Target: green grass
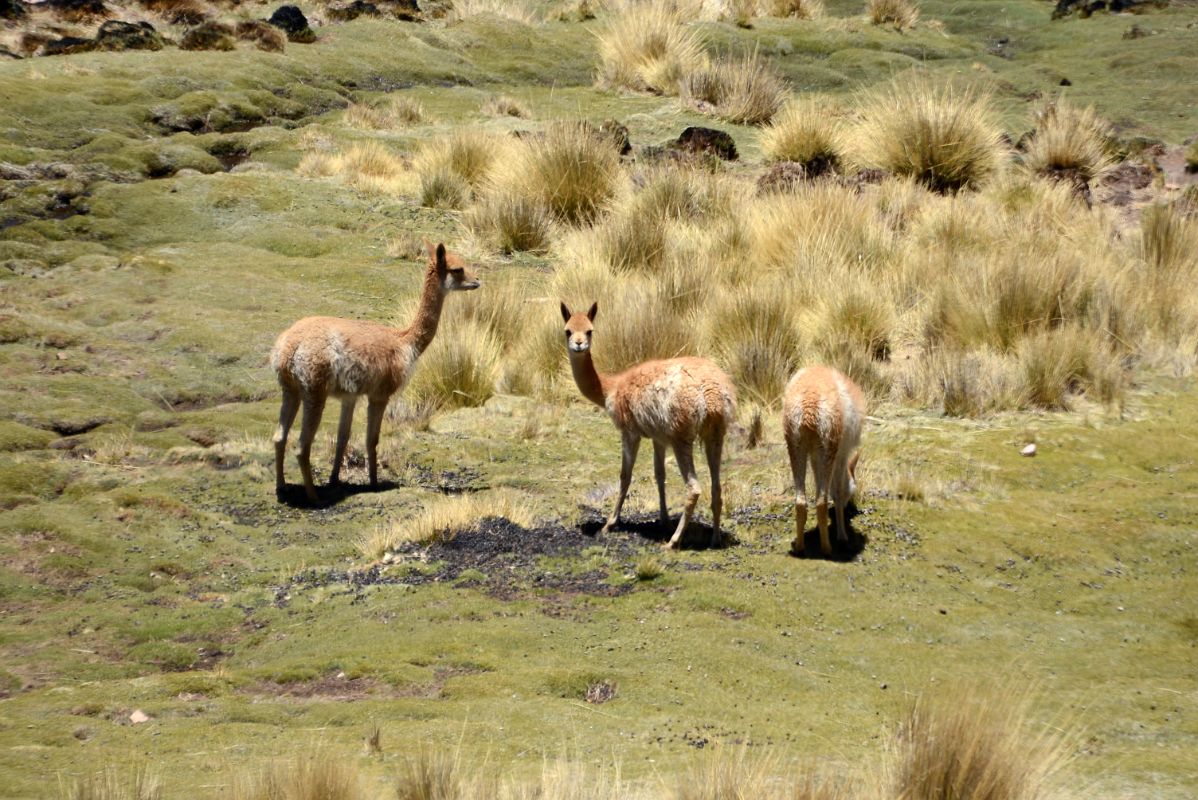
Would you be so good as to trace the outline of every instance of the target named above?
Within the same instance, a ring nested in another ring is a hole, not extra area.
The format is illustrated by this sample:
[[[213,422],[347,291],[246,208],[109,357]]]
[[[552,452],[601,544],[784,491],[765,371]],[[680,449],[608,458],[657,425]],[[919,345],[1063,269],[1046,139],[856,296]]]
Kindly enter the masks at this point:
[[[168,798],[221,793],[231,776],[318,743],[356,765],[377,796],[422,742],[533,777],[548,757],[611,766],[635,781],[680,772],[697,739],[761,744],[788,760],[814,757],[848,769],[879,754],[880,734],[901,722],[915,693],[1005,676],[1039,686],[1036,722],[1072,720],[1085,742],[1070,770],[1098,796],[1193,796],[1198,684],[1193,675],[1195,570],[1190,549],[1198,505],[1198,399],[1191,378],[1151,377],[1131,389],[1121,413],[1082,403],[1072,412],[954,421],[894,406],[873,410],[860,475],[866,551],[852,564],[789,559],[792,492],[777,420],[767,412],[764,443],[752,450],[734,433],[727,451],[725,508],[740,544],[731,550],[659,554],[648,540],[629,551],[597,547],[541,566],[555,573],[596,572],[616,596],[549,591],[518,573],[512,596],[500,600],[477,588],[489,567],[440,584],[353,587],[339,574],[326,583],[293,579],[361,565],[358,538],[441,500],[442,473],[467,474],[472,491],[526,495],[541,517],[575,525],[581,502],[607,509],[619,470],[619,440],[609,421],[568,392],[535,400],[502,396],[435,416],[427,430],[387,425],[381,447],[386,491],[354,493],[327,509],[297,509],[274,500],[270,437],[279,409],[266,355],[277,332],[308,313],[392,319],[417,292],[424,264],[405,240],[462,240],[462,218],[404,195],[370,194],[293,171],[311,140],[325,135],[338,148],[376,139],[404,155],[466,123],[502,135],[533,123],[483,115],[481,102],[500,92],[521,99],[542,119],[620,117],[638,145],[662,142],[707,119],[671,98],[596,90],[596,22],[523,26],[483,16],[450,26],[357,20],[281,55],[256,52],[95,54],[0,63],[0,162],[72,165],[78,174],[36,182],[0,202],[0,219],[29,220],[0,229],[0,694],[0,776],[10,797],[37,798],[110,766],[125,776],[149,761]],[[1158,34],[1125,42],[1126,16],[1049,22],[1046,2],[922,2],[921,25],[901,35],[863,22],[860,2],[829,1],[821,21],[758,19],[750,30],[702,22],[711,53],[768,57],[795,88],[846,97],[910,67],[976,80],[991,90],[1008,134],[1023,133],[1031,92],[1051,93],[1068,76],[1070,102],[1094,106],[1119,132],[1180,143],[1198,124],[1187,7],[1135,18]],[[556,318],[556,298],[546,296],[553,254],[481,255],[482,290],[518,275],[532,309]],[[389,95],[421,102],[426,119],[396,130],[359,131],[339,121],[348,102],[377,102]],[[628,505],[634,513],[657,513],[649,445],[644,445]],[[89,212],[59,220],[37,217],[58,190],[76,191]],[[329,408],[315,448],[317,480],[327,478],[337,411]],[[735,136],[747,171],[761,166],[757,130],[720,123]],[[583,701],[588,686],[618,681],[619,696],[598,708]],[[361,742],[378,724],[385,753],[369,756]],[[246,164],[227,173],[216,155],[244,150]],[[351,702],[335,694],[344,679],[367,687]],[[389,575],[424,575],[436,565],[401,564]],[[210,131],[159,134],[203,117]],[[675,514],[682,490],[671,462],[668,489]],[[1011,60],[989,52],[998,36],[1010,37]],[[350,453],[361,455],[364,418],[359,411]],[[351,460],[347,481],[364,484],[364,469]],[[1040,447],[1035,459],[1018,455],[1029,440]],[[197,171],[140,181],[170,168]],[[151,722],[124,724],[140,708]]]

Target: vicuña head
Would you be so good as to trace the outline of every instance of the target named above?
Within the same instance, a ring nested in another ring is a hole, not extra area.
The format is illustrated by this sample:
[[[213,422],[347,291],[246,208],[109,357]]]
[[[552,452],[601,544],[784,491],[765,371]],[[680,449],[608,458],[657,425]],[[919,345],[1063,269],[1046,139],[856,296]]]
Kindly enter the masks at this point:
[[[602,530],[607,533],[617,522],[628,490],[640,440],[646,437],[653,441],[655,478],[658,488],[661,522],[668,522],[665,493],[665,448],[672,448],[689,493],[680,521],[667,546],[677,547],[691,519],[701,492],[693,460],[694,440],[702,440],[711,474],[713,527],[712,544],[719,544],[722,502],[719,476],[722,446],[727,427],[735,417],[735,394],[731,381],[712,361],[690,357],[648,361],[615,375],[600,374],[593,364],[591,349],[597,302],[585,313],[573,313],[563,301],[560,309],[565,325],[566,346],[574,378],[583,396],[605,409],[622,436],[623,452],[619,493],[615,508]]]
[[[429,258],[416,317],[408,328],[401,329],[374,322],[328,317],[309,317],[299,320],[278,337],[271,354],[271,362],[283,392],[279,423],[274,436],[276,452],[276,490],[281,495],[285,487],[283,465],[289,430],[301,405],[303,409],[299,458],[307,499],[317,501],[310,462],[311,445],[329,395],[341,400],[341,411],[330,485],[337,485],[356,402],[364,394],[368,400],[366,448],[371,486],[377,486],[377,446],[384,410],[392,395],[402,390],[411,375],[416,361],[436,335],[444,297],[451,292],[477,289],[481,283],[463,260],[441,245],[424,242]]]

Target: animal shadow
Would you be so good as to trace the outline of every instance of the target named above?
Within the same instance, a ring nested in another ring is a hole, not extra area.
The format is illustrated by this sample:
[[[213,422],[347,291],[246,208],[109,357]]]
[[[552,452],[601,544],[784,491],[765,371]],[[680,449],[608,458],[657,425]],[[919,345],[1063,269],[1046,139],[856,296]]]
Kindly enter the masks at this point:
[[[662,523],[656,514],[634,514],[624,514],[612,531],[630,533],[643,539],[662,544],[667,543],[676,529],[679,517],[673,517],[667,523]],[[712,527],[709,523],[697,518],[692,518],[679,543],[682,549],[699,551],[713,549],[711,542]],[[605,519],[601,517],[586,520],[580,526],[581,532],[589,537],[596,537],[603,526]],[[723,534],[723,543],[715,547],[727,547],[734,543],[731,533],[724,529]]]
[[[318,487],[318,500],[314,503],[308,499],[302,484],[287,484],[282,493],[276,493],[277,501],[292,508],[303,509],[321,509],[335,506],[351,496],[364,493],[382,492],[398,488],[398,482],[387,480],[380,480],[375,488],[368,483],[353,483],[341,482],[335,487],[324,485]]]
[[[838,533],[836,516],[833,509],[829,509],[829,537],[833,552],[826,556],[821,552],[818,525],[814,523],[804,531],[804,550],[801,555],[795,554],[791,550],[791,555],[796,558],[837,562],[852,562],[864,551],[869,539],[865,534],[854,529],[852,521],[860,513],[855,504],[850,502],[845,510],[847,541],[841,540]],[[808,519],[809,523],[813,522],[814,507],[811,507]]]

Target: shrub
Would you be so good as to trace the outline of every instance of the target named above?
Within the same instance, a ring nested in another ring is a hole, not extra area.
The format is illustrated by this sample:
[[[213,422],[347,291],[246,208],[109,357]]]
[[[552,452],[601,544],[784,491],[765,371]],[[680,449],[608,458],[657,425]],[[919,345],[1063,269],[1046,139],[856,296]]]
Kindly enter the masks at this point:
[[[914,27],[919,18],[919,6],[912,0],[866,0],[866,14],[872,24],[877,25],[889,25],[900,31]]]
[[[787,161],[802,164],[808,176],[816,176],[830,171],[837,172],[843,168],[846,153],[844,140],[845,132],[836,109],[823,99],[805,95],[798,98],[793,98],[762,132],[760,143],[765,162]]]
[[[421,182],[421,204],[432,207],[460,208],[472,192],[486,180],[493,166],[504,151],[505,142],[491,135],[469,130],[457,130],[448,138],[436,140],[424,146],[416,155],[415,166]]]
[[[433,208],[458,209],[465,205],[471,193],[471,186],[467,180],[446,165],[420,172],[420,201],[422,206]]]
[[[792,296],[775,285],[757,283],[740,291],[726,294],[718,298],[715,306],[705,318],[704,333],[707,339],[705,349],[712,353],[736,384],[740,396],[761,406],[775,406],[786,383],[801,363],[805,350],[799,330],[798,305]]]
[[[1109,132],[1105,123],[1098,118],[1092,107],[1077,109],[1060,99],[1043,105],[1034,116],[1035,132],[1027,145],[1023,163],[1031,170],[1042,175],[1085,185],[1097,179],[1111,167],[1111,161],[1106,149]]]
[[[706,66],[707,61],[699,34],[686,24],[677,6],[667,0],[650,0],[642,3],[631,3],[618,7],[609,23],[599,34],[600,84],[608,87],[623,88],[669,95],[677,94],[679,81],[694,71]]]
[[[1024,376],[1026,401],[1032,405],[1048,409],[1069,409],[1073,395],[1087,393],[1107,406],[1121,397],[1124,388],[1123,369],[1120,361],[1100,334],[1072,326],[1056,330],[1047,330],[1021,340],[1016,354]]]
[[[911,80],[909,75],[906,81],[892,81],[888,86],[864,95],[861,104],[862,122],[857,131],[857,148],[865,162],[898,175],[913,177],[938,193],[978,187],[1003,164],[1006,152],[988,97],[970,89],[936,88],[925,80]]]
[[[437,337],[429,348],[421,357],[406,393],[408,401],[414,403],[429,402],[440,408],[452,408],[480,406],[494,394],[500,351],[490,331],[480,325],[465,323]]]
[[[702,112],[736,124],[762,124],[770,121],[785,101],[786,91],[784,84],[770,65],[755,53],[744,59],[722,59],[711,65],[698,68],[685,74],[680,81],[684,100]]]

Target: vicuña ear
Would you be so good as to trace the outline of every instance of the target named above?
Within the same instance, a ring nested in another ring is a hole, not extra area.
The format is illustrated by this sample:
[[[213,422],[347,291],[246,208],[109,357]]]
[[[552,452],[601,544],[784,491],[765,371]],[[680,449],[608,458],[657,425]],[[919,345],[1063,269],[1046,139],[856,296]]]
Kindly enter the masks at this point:
[[[446,255],[446,249],[443,243],[439,243],[436,248],[434,259],[438,269],[442,271],[446,270],[448,267]]]
[[[597,314],[598,306],[597,301],[592,304],[587,314],[588,319],[593,322]]]
[[[560,310],[564,321],[569,322],[572,315],[570,310],[564,302],[563,300],[560,304]]]
[[[436,250],[433,244],[426,238],[422,237],[422,241],[430,260],[435,263],[436,259]]]

